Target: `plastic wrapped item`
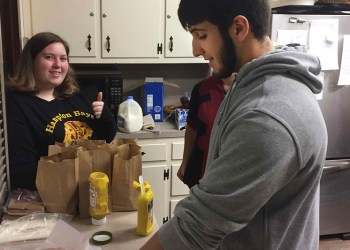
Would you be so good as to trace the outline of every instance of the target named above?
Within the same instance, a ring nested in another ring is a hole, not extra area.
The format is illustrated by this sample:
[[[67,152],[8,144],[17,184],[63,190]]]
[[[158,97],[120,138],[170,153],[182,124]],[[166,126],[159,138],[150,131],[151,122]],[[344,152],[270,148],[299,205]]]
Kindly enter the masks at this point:
[[[18,216],[16,217],[32,214],[36,212],[45,212],[44,206],[42,201],[41,200],[37,191],[33,191],[25,189],[19,189],[21,188],[13,190],[12,190],[9,195],[6,205],[4,207],[4,212],[12,216]]]
[[[143,125],[142,129],[145,130],[153,130],[154,126],[155,128],[155,123],[151,115],[149,114],[144,116],[143,117]]]
[[[178,130],[181,130],[186,129],[187,123],[187,117],[189,110],[187,109],[182,109],[178,108],[176,109],[175,110],[175,120]]]
[[[15,220],[4,220],[0,226],[0,244],[9,243],[11,242],[44,239],[47,238],[56,224],[58,220],[62,220],[69,223],[73,216],[72,215],[55,213],[36,213],[24,216],[19,218]]]

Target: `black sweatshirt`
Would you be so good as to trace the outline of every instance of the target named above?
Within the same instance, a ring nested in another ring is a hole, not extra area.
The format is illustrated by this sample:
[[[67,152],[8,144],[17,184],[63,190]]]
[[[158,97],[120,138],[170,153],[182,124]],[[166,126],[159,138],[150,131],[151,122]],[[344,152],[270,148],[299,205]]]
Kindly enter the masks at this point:
[[[32,189],[36,189],[35,185],[35,181],[38,162],[41,156],[47,156],[49,145],[55,144],[55,142],[66,142],[81,138],[105,140],[109,142],[114,139],[116,132],[116,124],[111,112],[105,104],[100,120],[94,117],[91,105],[82,95],[76,94],[71,97],[59,100],[55,99],[51,101],[47,101],[30,94],[6,90],[6,107],[9,159],[10,179],[12,188],[18,187]]]

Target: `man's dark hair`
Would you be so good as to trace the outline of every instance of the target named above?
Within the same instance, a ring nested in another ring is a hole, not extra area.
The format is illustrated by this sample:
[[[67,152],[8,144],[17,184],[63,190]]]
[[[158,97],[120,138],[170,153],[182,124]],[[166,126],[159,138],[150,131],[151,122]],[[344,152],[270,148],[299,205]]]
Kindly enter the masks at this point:
[[[261,40],[265,36],[270,34],[271,10],[268,0],[181,0],[178,11],[179,20],[186,31],[191,26],[206,21],[210,22],[212,24],[217,26],[222,33],[226,32],[233,22],[233,20],[238,14],[246,17],[250,25],[251,31],[258,40]]]

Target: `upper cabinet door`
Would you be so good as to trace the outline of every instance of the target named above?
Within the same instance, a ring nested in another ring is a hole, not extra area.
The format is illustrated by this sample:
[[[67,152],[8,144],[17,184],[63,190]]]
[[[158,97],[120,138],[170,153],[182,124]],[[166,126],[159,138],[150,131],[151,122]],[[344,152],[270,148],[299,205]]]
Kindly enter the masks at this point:
[[[102,37],[102,58],[159,58],[162,54],[163,41],[162,40],[162,29],[164,20],[162,15],[164,14],[164,0],[127,0],[101,0]]]
[[[30,17],[32,25],[32,35],[44,31],[49,31],[57,34],[67,41],[71,49],[70,56],[75,57],[96,57],[96,42],[99,38],[96,38],[96,18],[100,18],[96,10],[96,0],[73,0],[75,1],[67,0],[31,0],[31,6]]]
[[[179,20],[177,12],[178,10],[180,0],[166,0],[166,14],[165,21],[166,25],[165,44],[165,57],[170,58],[180,57],[189,58],[193,58],[192,47],[192,37],[190,33],[183,29]]]

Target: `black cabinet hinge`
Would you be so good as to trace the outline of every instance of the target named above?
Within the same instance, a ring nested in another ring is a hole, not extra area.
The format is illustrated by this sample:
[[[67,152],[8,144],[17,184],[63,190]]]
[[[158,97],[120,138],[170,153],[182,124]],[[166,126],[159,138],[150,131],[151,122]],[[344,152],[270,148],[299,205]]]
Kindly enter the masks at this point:
[[[160,54],[162,54],[162,49],[163,51],[162,47],[162,43],[158,43],[157,46],[157,52],[158,56]]]
[[[165,170],[164,171],[164,180],[169,180],[169,169]]]
[[[170,219],[167,217],[164,218],[163,216],[163,224],[164,224]]]

